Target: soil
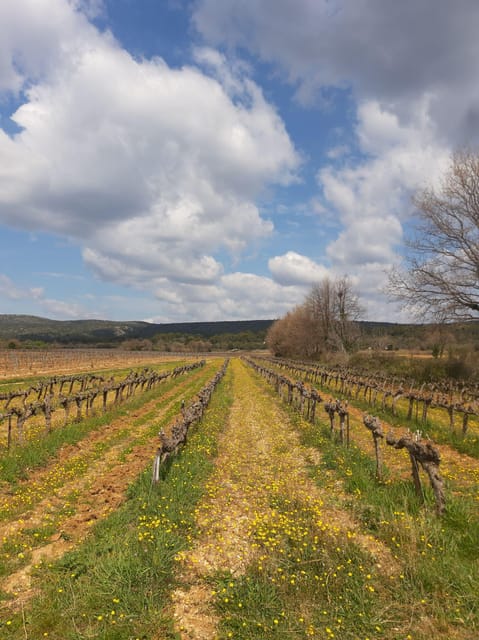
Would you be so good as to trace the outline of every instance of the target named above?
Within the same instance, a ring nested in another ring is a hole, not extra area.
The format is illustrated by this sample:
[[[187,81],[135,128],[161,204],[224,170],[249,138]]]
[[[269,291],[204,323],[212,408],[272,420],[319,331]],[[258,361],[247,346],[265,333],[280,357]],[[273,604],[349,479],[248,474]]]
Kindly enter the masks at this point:
[[[0,379],[6,379],[23,378],[27,376],[76,374],[98,370],[139,366],[174,360],[186,359],[187,354],[174,354],[170,355],[158,352],[151,352],[92,349],[60,349],[47,351],[25,350],[0,350]]]
[[[92,524],[99,519],[103,518],[120,506],[125,499],[127,487],[152,461],[156,452],[156,444],[150,440],[145,443],[137,443],[140,438],[150,430],[153,424],[158,423],[194,378],[201,376],[200,372],[195,372],[184,379],[178,378],[174,388],[162,395],[159,387],[160,396],[125,417],[120,417],[98,430],[91,433],[76,445],[66,445],[49,465],[30,474],[29,479],[22,484],[40,483],[57,470],[61,471],[62,465],[71,460],[72,455],[81,456],[87,460],[97,446],[127,428],[131,429],[131,423],[152,411],[161,402],[167,401],[151,420],[146,421],[105,451],[100,458],[93,461],[81,478],[74,478],[64,483],[28,511],[21,513],[14,519],[0,526],[0,537],[5,541],[25,530],[39,527],[64,505],[70,495],[74,490],[76,497],[70,504],[74,511],[73,515],[56,518],[56,531],[44,544],[32,550],[28,564],[0,581],[0,589],[15,596],[14,600],[6,601],[2,606],[15,609],[23,605],[34,593],[31,587],[31,569],[40,562],[58,558],[79,543],[87,535]],[[3,487],[2,498],[8,502],[8,490]],[[118,465],[118,457],[123,454],[122,462]]]

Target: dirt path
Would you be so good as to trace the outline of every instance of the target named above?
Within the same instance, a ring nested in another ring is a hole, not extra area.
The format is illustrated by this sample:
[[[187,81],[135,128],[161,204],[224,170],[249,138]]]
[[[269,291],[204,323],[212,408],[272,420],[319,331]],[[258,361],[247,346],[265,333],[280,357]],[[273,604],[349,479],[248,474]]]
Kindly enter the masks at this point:
[[[126,418],[119,418],[108,425],[109,429],[94,433],[77,445],[88,466],[81,478],[71,477],[38,503],[26,514],[2,525],[0,535],[4,542],[21,535],[25,531],[54,523],[55,532],[32,551],[27,564],[0,581],[0,590],[16,595],[15,601],[6,602],[4,606],[12,606],[17,608],[32,596],[30,570],[40,562],[57,558],[76,545],[86,536],[91,525],[97,520],[106,516],[124,501],[126,488],[151,462],[155,454],[155,443],[150,439],[144,440],[151,428],[164,418],[175,402],[186,393],[192,394],[191,386],[200,387],[199,379],[204,376],[204,371],[195,373],[184,380],[178,379],[173,389],[145,405]],[[110,435],[120,432],[128,426],[130,430],[119,441],[111,446],[93,461],[87,461],[95,448],[105,437],[106,432]],[[49,477],[57,475],[66,455],[75,447],[69,446],[62,451],[60,456],[49,468],[38,472],[39,476]],[[154,410],[160,405],[161,409],[149,420],[140,423],[141,418]],[[138,422],[133,431],[131,423],[132,417]],[[69,507],[67,515],[61,515],[65,505]],[[75,496],[73,500],[69,499],[71,493]]]
[[[183,554],[180,564],[179,578],[181,585],[172,595],[173,611],[177,631],[182,639],[211,640],[216,636],[217,621],[211,605],[212,594],[207,578],[218,571],[227,571],[240,576],[258,555],[258,545],[254,544],[252,534],[258,523],[258,518],[265,519],[272,517],[271,496],[277,495],[301,504],[315,514],[316,526],[327,535],[344,537],[346,533],[375,556],[378,564],[385,561],[392,569],[394,561],[387,550],[380,542],[360,533],[348,514],[326,509],[317,487],[308,475],[306,457],[311,453],[299,444],[298,436],[292,429],[287,416],[271,396],[265,391],[241,362],[233,360],[235,399],[227,426],[220,442],[216,469],[208,485],[208,493],[198,508],[197,519],[198,533],[197,542],[191,550]]]

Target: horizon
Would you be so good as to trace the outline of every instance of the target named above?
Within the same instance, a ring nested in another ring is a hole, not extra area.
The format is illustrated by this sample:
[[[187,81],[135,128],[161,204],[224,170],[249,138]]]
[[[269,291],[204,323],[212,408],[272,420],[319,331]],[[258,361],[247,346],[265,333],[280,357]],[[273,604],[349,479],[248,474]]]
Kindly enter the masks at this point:
[[[20,314],[14,313],[8,314],[0,313],[0,319],[4,317],[18,316],[23,317],[56,322],[85,322],[92,321],[97,322],[120,323],[143,323],[155,325],[206,324],[237,323],[269,322],[273,323],[281,318],[254,318],[226,320],[202,320],[166,322],[152,322],[147,320],[133,319],[125,319],[117,320],[109,318],[101,318],[89,317],[60,319],[34,315],[30,314]],[[411,321],[399,322],[378,320],[362,319],[357,319],[350,322],[361,324],[379,324],[402,325],[425,326],[442,324],[434,320],[417,322]],[[464,320],[449,321],[444,324],[458,324],[456,325],[479,323],[479,319]]]

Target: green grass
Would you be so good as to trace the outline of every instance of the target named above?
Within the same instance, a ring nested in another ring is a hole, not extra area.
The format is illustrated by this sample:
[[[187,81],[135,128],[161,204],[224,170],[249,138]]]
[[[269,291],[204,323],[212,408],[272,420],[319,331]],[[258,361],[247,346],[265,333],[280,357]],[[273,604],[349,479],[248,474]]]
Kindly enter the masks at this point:
[[[91,432],[99,429],[113,420],[125,416],[156,398],[161,402],[161,396],[177,386],[184,376],[173,379],[168,379],[152,390],[132,397],[120,406],[110,408],[105,414],[90,417],[78,422],[71,422],[63,427],[57,427],[40,439],[28,442],[23,446],[4,453],[0,459],[0,481],[13,483],[27,478],[29,473],[34,469],[45,466],[61,447],[67,444],[75,444]],[[207,365],[201,370],[196,369],[185,375],[196,377],[200,371],[206,375],[211,371],[217,368],[217,363]],[[153,409],[150,415],[154,415]]]
[[[462,496],[458,498],[448,492],[446,512],[442,518],[435,516],[433,494],[426,488],[426,508],[421,506],[414,492],[411,481],[391,481],[386,471],[385,482],[378,483],[374,476],[375,462],[353,445],[348,449],[331,440],[326,415],[319,425],[306,422],[293,408],[285,406],[290,420],[305,446],[316,448],[321,453],[319,463],[310,466],[311,476],[327,498],[327,502],[332,508],[348,511],[364,532],[372,535],[389,549],[393,563],[398,567],[392,580],[377,570],[375,562],[347,540],[336,548],[325,539],[316,555],[320,579],[329,568],[347,563],[355,568],[350,580],[330,582],[327,592],[320,587],[309,597],[308,577],[298,597],[298,606],[310,599],[311,623],[317,631],[317,637],[331,637],[317,612],[322,606],[327,613],[324,620],[336,638],[373,638],[404,639],[409,635],[416,640],[426,640],[436,633],[447,639],[452,629],[461,637],[470,638],[479,636],[479,514],[476,500]],[[230,629],[234,637],[270,638],[302,636],[288,613],[292,608],[291,604],[286,606],[288,596],[275,584],[277,624],[269,622],[250,636],[239,634],[238,628]],[[370,597],[360,566],[366,567],[376,591]],[[332,626],[337,616],[343,620],[342,628]],[[253,581],[265,579],[262,571]],[[282,619],[277,617],[282,611],[286,612]]]
[[[390,588],[376,571],[370,569],[371,559],[349,541],[340,541],[328,530],[320,533],[315,525],[316,514],[309,513],[300,506],[284,504],[278,511],[284,521],[296,522],[291,536],[284,529],[280,535],[278,529],[268,531],[269,537],[277,538],[274,550],[266,546],[256,565],[250,567],[244,576],[219,575],[214,583],[217,610],[221,617],[220,639],[230,637],[248,639],[307,637],[334,638],[377,638],[390,637],[382,609],[377,607],[377,590]]]
[[[418,429],[439,444],[446,444],[463,454],[479,459],[479,432],[478,419],[472,416],[470,420],[470,426],[466,435],[462,435],[462,414],[458,413],[455,417],[456,426],[453,431],[449,426],[449,418],[445,409],[429,409],[427,421],[424,425],[421,420],[422,406],[420,407],[418,421],[415,417],[415,410],[411,420],[407,420],[407,414],[408,400],[400,399],[396,405],[396,416],[388,406],[384,411],[381,406],[381,397],[378,393],[379,399],[376,406],[369,404],[363,397],[355,398],[341,393],[332,387],[322,386],[318,383],[310,383],[326,398],[333,396],[338,399],[347,401],[351,405],[367,413],[372,414],[395,427],[414,430]],[[268,359],[264,366],[287,374],[289,373]],[[294,378],[305,380],[307,374],[300,372],[294,372]]]
[[[98,523],[83,544],[57,562],[38,569],[37,582],[42,591],[25,614],[25,621],[20,614],[4,620],[0,629],[6,638],[24,638],[24,623],[30,637],[69,640],[84,638],[113,639],[173,637],[172,622],[164,611],[173,582],[176,554],[188,547],[194,533],[195,506],[203,494],[205,483],[213,467],[217,438],[227,418],[232,401],[231,374],[227,373],[225,379],[221,382],[201,423],[194,427],[187,446],[162,473],[163,477],[157,486],[151,486],[151,469],[147,469],[130,487],[127,502],[109,517]]]
[[[348,451],[330,442],[325,428],[311,437],[324,456],[321,464],[314,470],[316,481],[320,484],[327,469],[331,469],[342,479],[345,492],[351,497],[343,506],[349,508],[364,529],[385,543],[403,568],[402,595],[404,608],[412,608],[426,598],[428,615],[445,624],[458,625],[461,619],[466,620],[469,628],[479,630],[479,549],[477,545],[479,538],[479,516],[476,501],[462,497],[459,499],[448,493],[446,514],[440,520],[435,516],[433,496],[429,488],[425,490],[427,509],[422,508],[414,492],[411,481],[403,481],[379,483],[374,479],[374,466],[372,461],[353,445]]]
[[[284,428],[296,430],[303,445],[317,450],[320,455],[308,470],[325,501],[324,510],[293,501],[271,486],[268,513],[258,513],[250,537],[258,552],[242,576],[221,572],[209,578],[219,619],[218,639],[334,638],[338,640],[421,640],[478,637],[479,627],[479,516],[476,501],[448,495],[446,514],[440,519],[434,515],[432,495],[427,491],[427,508],[420,507],[410,481],[375,481],[373,461],[353,444],[348,450],[330,439],[328,425],[306,423],[293,409],[287,407]],[[30,607],[2,622],[0,637],[15,640],[30,638],[124,640],[132,638],[176,638],[168,611],[169,594],[174,586],[175,556],[195,543],[195,511],[213,467],[218,438],[233,402],[231,370],[220,385],[201,424],[195,427],[186,447],[164,470],[160,484],[152,488],[149,468],[130,488],[126,504],[97,525],[83,544],[54,564],[38,568],[36,584],[42,590]],[[356,530],[372,535],[383,544],[385,558],[390,558],[390,567],[383,566],[356,538]],[[339,526],[327,515],[342,510],[357,527]],[[257,377],[258,382],[277,400],[276,394]]]
[[[56,530],[61,527],[62,519],[74,512],[79,493],[74,491],[70,495],[64,497],[60,506],[50,507],[45,521],[49,524],[29,533],[21,529],[16,535],[10,536],[0,545],[0,575],[7,575],[29,563],[32,550],[43,544],[48,536],[46,532],[52,527]],[[115,433],[108,441],[101,441],[96,444],[94,452],[88,455],[87,459],[79,461],[76,457],[65,462],[60,471],[53,472],[53,478],[42,484],[36,483],[33,492],[29,485],[22,485],[19,490],[26,500],[20,500],[18,509],[6,511],[0,514],[5,519],[17,518],[26,510],[30,509],[41,499],[51,494],[54,490],[57,483],[62,484],[64,480],[73,477],[80,479],[82,474],[87,471],[90,464],[96,459],[100,457],[103,451],[121,440],[121,435],[126,436],[132,433],[127,430],[123,430],[119,433]],[[149,412],[136,420],[133,426],[138,426],[152,419],[159,408],[168,402],[172,404],[164,414],[161,422],[162,426],[168,425],[180,411],[181,400],[185,398],[189,401],[194,394],[211,378],[212,371],[201,370],[200,375],[188,380],[175,402],[161,400],[152,412]],[[121,464],[125,462],[128,454],[136,446],[152,440],[157,434],[158,428],[158,422],[153,421],[151,427],[141,435],[128,442],[119,453],[117,463]]]

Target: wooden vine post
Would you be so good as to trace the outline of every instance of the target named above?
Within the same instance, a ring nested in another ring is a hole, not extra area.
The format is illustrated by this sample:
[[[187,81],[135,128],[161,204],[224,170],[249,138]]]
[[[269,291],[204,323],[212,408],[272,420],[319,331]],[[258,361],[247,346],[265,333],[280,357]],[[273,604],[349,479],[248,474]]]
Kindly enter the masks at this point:
[[[162,453],[162,447],[160,446],[157,450],[154,460],[153,466],[152,483],[156,485],[159,481],[160,477],[160,473]]]
[[[0,413],[0,424],[6,419],[8,419],[7,428],[7,449],[9,450],[11,446],[12,436],[12,412],[10,411],[9,413],[3,414]]]
[[[310,419],[314,424],[316,412],[316,407],[317,403],[321,402],[321,397],[317,390],[316,389],[312,389],[311,393],[312,399],[312,405],[310,415]]]
[[[50,433],[52,428],[52,414],[54,410],[52,404],[53,397],[51,393],[48,393],[44,398],[42,409],[43,409],[45,420],[45,429],[46,433]]]
[[[420,478],[419,472],[419,468],[417,460],[412,451],[408,450],[409,455],[411,464],[412,474],[414,484],[416,493],[420,500],[423,505],[425,501],[425,497]],[[417,443],[420,439],[421,435],[420,431],[415,431],[415,440]]]

